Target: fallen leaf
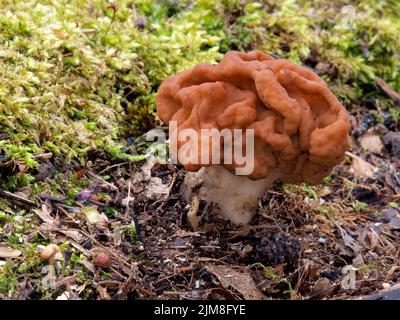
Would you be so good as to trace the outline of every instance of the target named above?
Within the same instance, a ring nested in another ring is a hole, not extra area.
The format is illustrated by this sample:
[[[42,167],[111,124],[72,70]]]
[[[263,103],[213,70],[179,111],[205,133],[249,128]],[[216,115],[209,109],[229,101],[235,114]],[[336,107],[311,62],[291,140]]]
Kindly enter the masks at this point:
[[[90,224],[97,224],[100,220],[100,215],[97,209],[97,206],[93,206],[89,207],[82,209],[82,213],[84,213],[87,219]]]
[[[56,284],[56,288],[59,288],[61,286],[67,286],[69,289],[76,281],[76,275],[71,275],[73,276],[62,277],[62,276],[57,279]]]
[[[50,215],[51,211],[51,209],[49,205],[45,204],[43,204],[41,208],[42,209],[34,209],[33,211],[46,223],[50,225],[52,225],[55,223],[55,219]]]
[[[385,277],[385,280],[390,280],[394,274],[399,268],[400,270],[400,266],[394,266],[390,268]]]
[[[374,153],[378,154],[382,152],[384,146],[379,136],[379,135],[372,133],[367,133],[362,136],[359,139],[360,144],[363,150]]]
[[[400,230],[400,212],[395,208],[389,207],[388,209],[384,211],[382,215],[380,220],[384,221],[388,224],[390,228],[398,230],[399,228]]]
[[[88,260],[84,258],[85,259],[83,259],[79,262],[86,267],[89,271],[93,273],[95,272],[95,268],[94,264],[89,261]]]
[[[341,227],[336,223],[335,223],[340,233],[343,240],[345,246],[349,248],[355,253],[356,253],[360,252],[361,248],[361,247],[357,241],[344,229]]]
[[[74,240],[77,242],[79,242],[81,241],[83,237],[81,233],[79,231],[71,230],[64,230],[58,229],[57,231]]]
[[[358,254],[352,261],[352,265],[356,267],[359,266],[360,266],[365,264],[364,260],[361,254]]]
[[[75,173],[75,175],[76,179],[80,180],[83,176],[86,170],[86,168],[82,168],[78,170]]]
[[[8,247],[2,246],[0,246],[0,258],[16,258],[22,254],[23,253],[19,250]]]
[[[154,198],[158,196],[167,196],[169,192],[170,188],[170,184],[165,184],[163,183],[161,178],[157,177],[151,177],[148,182],[146,186],[145,193],[147,198]]]
[[[83,176],[85,173],[87,169],[88,158],[87,160],[86,158],[83,168],[80,169],[75,172],[75,175],[76,179],[80,180]]]
[[[367,249],[368,247],[371,251],[372,250],[378,246],[380,238],[376,230],[375,229],[369,226],[364,228],[360,231],[358,238],[359,243],[363,244]]]
[[[325,297],[329,295],[333,292],[334,288],[332,285],[330,280],[326,278],[320,278],[315,284],[312,290],[312,295],[315,295],[321,297],[319,298]]]
[[[346,152],[346,156],[347,155],[352,158],[352,167],[355,177],[360,178],[366,178],[364,179],[372,178],[377,169],[376,167],[370,164],[361,158],[349,152]]]
[[[107,289],[108,288],[104,288],[100,286],[96,286],[98,287],[96,288],[98,292],[101,299],[102,300],[110,300],[112,299],[110,295],[108,294]]]
[[[261,292],[256,286],[252,277],[249,271],[245,269],[241,271],[237,271],[231,267],[223,265],[216,265],[210,264],[205,266],[206,270],[211,273],[215,275],[221,283],[222,286],[227,289],[232,288],[239,292],[246,300],[262,300],[266,298]]]

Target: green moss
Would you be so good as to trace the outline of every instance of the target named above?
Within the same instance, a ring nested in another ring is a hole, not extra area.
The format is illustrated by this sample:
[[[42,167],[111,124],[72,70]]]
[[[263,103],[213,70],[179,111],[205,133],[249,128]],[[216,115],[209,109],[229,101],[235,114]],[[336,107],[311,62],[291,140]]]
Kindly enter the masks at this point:
[[[11,216],[5,212],[1,210],[0,211],[0,227],[4,225],[6,223],[11,221]]]
[[[6,263],[6,264],[0,267],[0,293],[7,294],[15,287],[17,283],[17,279],[12,269],[12,267],[10,263]]]
[[[326,185],[327,184],[331,183],[332,181],[332,177],[330,176],[328,176],[322,179],[322,183]]]
[[[315,211],[319,214],[321,214],[329,218],[330,217],[335,213],[333,212],[332,208],[325,206],[321,205],[317,207],[316,206]]]
[[[26,250],[24,252],[24,261],[18,265],[17,272],[20,274],[25,274],[29,272],[35,271],[37,267],[42,266],[44,262],[40,257],[36,249],[36,246],[31,246]]]
[[[32,175],[24,173],[20,173],[20,174],[8,176],[9,177],[0,180],[0,187],[4,189],[13,191],[14,190],[18,188],[27,186],[35,179]]]
[[[0,10],[0,132],[9,134],[10,138],[0,141],[0,153],[34,168],[39,163],[34,155],[49,151],[64,155],[67,159],[84,158],[90,149],[103,149],[114,157],[136,161],[143,158],[122,151],[127,135],[138,134],[155,125],[155,96],[158,86],[166,77],[191,67],[200,62],[216,63],[223,53],[231,49],[245,50],[258,49],[315,67],[320,63],[327,66],[322,76],[328,81],[337,95],[346,103],[359,102],[373,95],[380,96],[374,83],[375,76],[383,77],[396,90],[400,90],[400,40],[400,3],[393,1],[386,2],[360,0],[353,3],[356,13],[353,29],[343,25],[341,9],[347,2],[322,0],[312,2],[287,0],[255,2],[243,2],[236,0],[157,1],[147,0],[122,0],[113,5],[101,0],[73,2],[65,0],[57,1],[30,0],[21,2],[3,1]],[[398,112],[391,108],[392,119],[398,120]],[[141,18],[141,26],[135,23]]]
[[[227,18],[237,16],[233,23],[226,29],[231,43],[240,50],[258,49],[313,66],[323,62],[327,67],[323,76],[331,85],[336,94],[347,103],[358,102],[366,97],[371,91],[379,95],[373,83],[376,76],[382,77],[399,92],[400,88],[400,41],[398,36],[400,32],[400,3],[396,1],[372,1],[362,0],[352,2],[355,13],[354,19],[347,25],[345,14],[340,11],[349,2],[321,0],[311,2],[287,0],[271,1],[267,0],[262,3],[256,2],[230,9],[227,5],[223,13]]]
[[[389,108],[389,112],[394,122],[395,121],[396,123],[400,122],[400,111],[398,109],[391,107],[393,108]]]
[[[314,199],[314,200],[318,199],[318,195],[315,188],[316,187],[310,186],[306,183],[303,183],[300,188],[303,192],[305,192],[310,199]]]
[[[356,212],[369,212],[369,206],[368,204],[357,200],[353,205],[353,210]]]
[[[114,157],[136,161],[144,158],[121,151],[125,135],[139,133],[154,125],[155,91],[162,80],[168,76],[191,67],[200,62],[215,62],[221,57],[219,46],[224,34],[218,23],[220,21],[214,1],[201,0],[190,3],[185,1],[178,4],[171,1],[142,1],[120,0],[114,6],[100,0],[79,2],[79,6],[67,0],[46,2],[37,0],[20,2],[5,1],[0,10],[0,77],[3,81],[0,85],[0,132],[10,134],[10,138],[0,141],[0,152],[9,157],[24,163],[30,168],[37,167],[36,154],[49,151],[64,155],[67,159],[82,158],[92,149],[103,149]],[[148,21],[142,29],[134,25],[137,18],[144,18]]]

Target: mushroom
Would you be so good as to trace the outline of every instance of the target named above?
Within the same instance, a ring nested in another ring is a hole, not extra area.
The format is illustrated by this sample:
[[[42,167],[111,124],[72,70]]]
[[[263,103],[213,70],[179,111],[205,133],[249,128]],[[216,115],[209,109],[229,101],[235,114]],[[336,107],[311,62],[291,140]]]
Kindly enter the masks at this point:
[[[46,260],[50,262],[51,263],[56,259],[56,255],[61,253],[61,251],[58,245],[54,244],[49,244],[41,251],[40,255],[43,260]]]
[[[323,80],[311,70],[284,59],[276,59],[260,51],[243,52],[227,52],[219,64],[211,65],[202,63],[191,69],[170,77],[163,82],[157,94],[156,103],[158,117],[170,126],[170,150],[171,158],[183,164],[187,170],[194,171],[202,182],[200,194],[203,199],[216,203],[221,210],[222,215],[236,223],[248,224],[252,216],[252,210],[266,191],[276,181],[291,183],[306,182],[315,185],[331,173],[332,168],[341,162],[348,147],[349,123],[348,113]],[[210,139],[209,135],[205,136],[202,129],[217,129],[219,133],[224,130],[234,136],[237,131],[245,133],[249,131],[254,135],[253,141],[242,138],[239,144],[243,151],[250,147],[249,140],[254,146],[253,170],[245,175],[234,175],[244,165],[235,160],[229,162],[230,151],[225,153],[227,146],[232,146],[225,135],[220,135],[217,140]],[[197,154],[188,151],[188,139],[180,139],[180,134],[188,130],[197,133]],[[223,149],[216,156],[218,164],[212,158],[218,148]]]
[[[105,268],[109,268],[112,264],[112,260],[108,254],[104,252],[98,252],[94,254],[93,259],[95,265],[99,267]]]

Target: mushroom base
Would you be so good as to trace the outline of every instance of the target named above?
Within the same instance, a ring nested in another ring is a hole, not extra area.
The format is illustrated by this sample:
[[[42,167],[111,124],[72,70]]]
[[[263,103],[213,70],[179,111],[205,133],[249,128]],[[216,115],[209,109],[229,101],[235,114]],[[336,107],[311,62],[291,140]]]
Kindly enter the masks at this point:
[[[200,198],[208,202],[212,202],[218,206],[220,210],[220,214],[226,219],[231,220],[233,223],[246,225],[250,222],[254,214],[254,209],[257,207],[258,201],[272,185],[275,181],[280,179],[282,175],[278,170],[272,171],[267,178],[253,181],[245,176],[238,176],[230,172],[221,166],[212,166],[203,168],[195,174],[203,181],[199,193]]]

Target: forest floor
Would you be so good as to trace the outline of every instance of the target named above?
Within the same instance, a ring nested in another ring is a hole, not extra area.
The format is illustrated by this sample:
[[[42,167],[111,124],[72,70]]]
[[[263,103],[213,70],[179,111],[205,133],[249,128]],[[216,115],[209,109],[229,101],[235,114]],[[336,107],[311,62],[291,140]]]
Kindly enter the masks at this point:
[[[62,253],[52,263],[57,267],[54,287],[45,289],[43,281],[47,274],[40,274],[47,263],[40,259],[38,252],[8,251],[8,255],[18,267],[19,274],[9,273],[9,280],[4,275],[2,281],[13,281],[13,294],[19,298],[120,299],[319,299],[349,299],[367,295],[395,286],[400,280],[399,253],[400,240],[399,181],[394,170],[396,165],[391,156],[397,149],[374,143],[370,144],[364,141],[363,148],[355,144],[343,163],[319,186],[276,184],[261,200],[254,219],[249,226],[234,226],[213,213],[213,206],[193,201],[183,181],[187,172],[179,166],[148,161],[136,162],[111,161],[105,153],[91,154],[86,167],[63,165],[63,159],[42,159],[36,175],[52,184],[52,172],[56,170],[67,176],[72,171],[78,181],[86,186],[78,195],[74,205],[67,204],[65,198],[54,198],[45,194],[38,195],[38,202],[26,201],[28,190],[21,189],[14,194],[6,194],[17,211],[30,206],[32,214],[24,214],[21,224],[29,223],[29,230],[24,232],[20,243],[42,240],[60,246]],[[2,237],[12,237],[16,227],[14,221],[4,226]],[[111,265],[102,267],[95,257],[99,252],[111,260]],[[194,211],[200,224],[194,229],[188,219],[188,213]],[[379,155],[371,153],[369,148],[380,148]],[[355,154],[366,153],[367,163]],[[5,247],[1,247],[0,255],[4,255]]]

